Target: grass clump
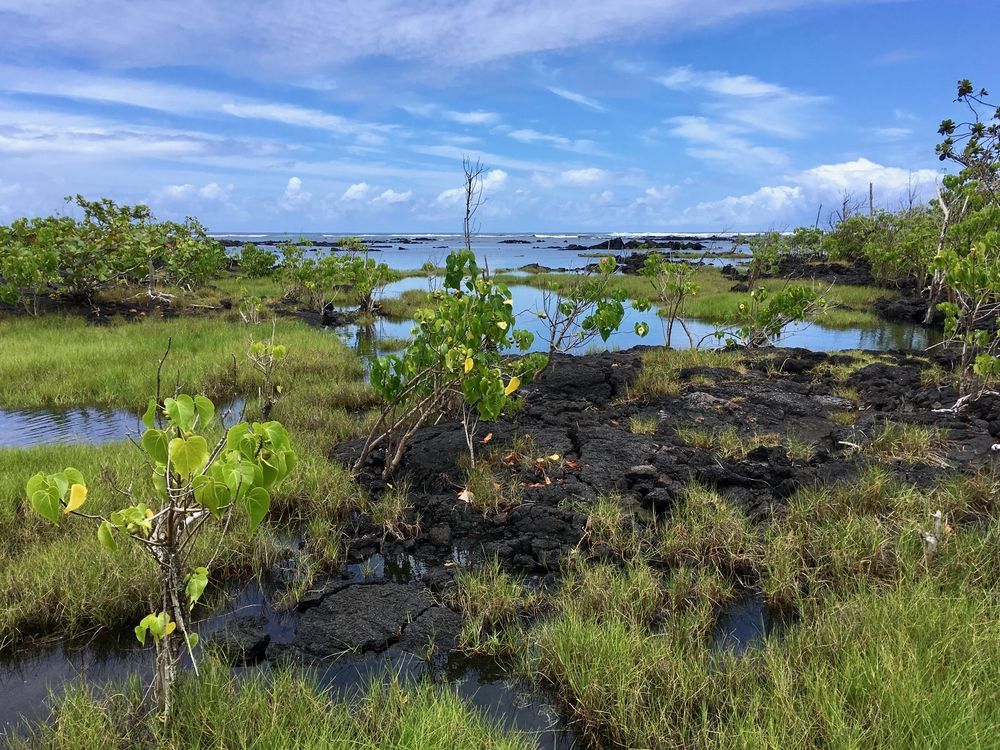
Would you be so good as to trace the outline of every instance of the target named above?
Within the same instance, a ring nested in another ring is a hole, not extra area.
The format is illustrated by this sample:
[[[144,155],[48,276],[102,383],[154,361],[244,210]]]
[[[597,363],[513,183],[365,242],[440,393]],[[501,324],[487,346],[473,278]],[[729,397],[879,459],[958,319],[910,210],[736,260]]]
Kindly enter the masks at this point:
[[[464,750],[471,747],[493,750],[526,750],[535,744],[474,711],[455,693],[427,682],[407,683],[397,680],[372,684],[355,700],[342,699],[288,668],[239,676],[216,662],[204,661],[201,678],[180,681],[176,702],[178,720],[165,729],[142,710],[142,690],[136,681],[98,691],[82,686],[69,689],[65,696],[53,702],[51,723],[35,727],[29,735],[5,737],[12,750],[67,750],[88,747],[127,750],[140,747],[152,750],[178,750],[182,748],[216,748],[227,750],[271,748],[378,750]]]
[[[629,418],[629,430],[636,434],[651,435],[655,434],[657,428],[660,421],[654,417],[643,417],[635,415]]]
[[[496,656],[503,652],[512,650],[511,641],[528,615],[536,611],[540,603],[540,597],[527,589],[522,578],[503,570],[497,557],[493,557],[477,569],[462,568],[456,575],[454,585],[447,597],[449,606],[463,614],[465,618],[459,637],[459,647],[469,653],[489,653]]]
[[[663,395],[677,395],[681,391],[683,382],[680,378],[681,371],[686,368],[703,367],[732,369],[740,373],[747,372],[741,356],[734,352],[692,349],[654,349],[643,356],[643,366],[631,388],[630,397],[644,399],[654,399]]]
[[[762,554],[758,533],[744,513],[726,501],[716,492],[697,484],[691,484],[666,520],[663,521],[658,550],[664,562],[671,566],[694,566],[715,571],[723,575],[738,578],[755,568]]]
[[[944,455],[950,444],[946,431],[939,427],[887,421],[876,428],[868,444],[863,447],[863,452],[884,463],[904,462],[913,463],[924,463],[942,467],[949,465]]]

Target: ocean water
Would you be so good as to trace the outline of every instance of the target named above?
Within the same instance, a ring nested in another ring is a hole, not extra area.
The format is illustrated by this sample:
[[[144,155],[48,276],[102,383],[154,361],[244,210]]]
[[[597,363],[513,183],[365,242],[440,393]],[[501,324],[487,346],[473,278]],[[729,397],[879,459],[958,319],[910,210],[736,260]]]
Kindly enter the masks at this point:
[[[527,264],[537,264],[550,268],[579,269],[594,261],[594,255],[599,253],[626,254],[635,251],[606,249],[618,240],[678,240],[684,242],[701,242],[708,254],[703,260],[706,264],[724,265],[735,261],[712,256],[733,251],[735,235],[718,235],[683,233],[568,233],[478,234],[473,237],[472,246],[481,263],[488,263],[491,270],[515,270]],[[397,270],[412,270],[420,268],[427,261],[442,266],[448,253],[465,245],[461,234],[398,234],[352,234],[365,241],[372,252],[378,253],[380,260]],[[290,241],[332,242],[349,235],[328,233],[238,233],[234,234],[214,233],[213,238],[259,244],[277,244]],[[571,249],[573,245],[593,248],[586,250]],[[316,247],[318,253],[328,252],[328,248]],[[736,250],[745,253],[745,245]]]

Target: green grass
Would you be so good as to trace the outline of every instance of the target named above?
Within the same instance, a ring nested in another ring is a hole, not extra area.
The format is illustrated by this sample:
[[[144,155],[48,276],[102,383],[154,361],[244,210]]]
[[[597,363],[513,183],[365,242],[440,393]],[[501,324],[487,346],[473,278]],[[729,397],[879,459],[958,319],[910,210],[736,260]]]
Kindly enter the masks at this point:
[[[782,642],[772,641],[744,656],[713,653],[699,633],[702,618],[696,613],[674,615],[660,627],[640,626],[612,614],[600,620],[571,605],[533,632],[534,666],[542,680],[554,687],[584,735],[602,746],[654,748],[754,749],[857,748],[990,747],[1000,729],[1000,710],[991,688],[1000,678],[1000,658],[992,646],[1000,636],[1000,612],[995,601],[966,593],[943,595],[928,583],[894,589],[881,595],[866,593],[833,603],[813,621],[793,626]]]
[[[659,420],[654,417],[647,417],[633,416],[629,418],[629,431],[636,434],[650,435],[654,434],[659,424]]]
[[[948,465],[944,455],[950,444],[946,431],[938,427],[908,423],[886,421],[875,429],[869,442],[863,446],[862,451],[879,461],[889,463],[900,462],[923,463],[944,467]]]
[[[458,644],[460,649],[469,653],[487,653],[498,657],[512,650],[511,643],[520,633],[520,628],[526,617],[537,610],[541,596],[528,590],[521,578],[502,569],[498,559],[493,557],[477,568],[461,568],[456,575],[453,588],[448,592],[446,599],[448,605],[464,616]]]
[[[273,748],[367,750],[465,750],[472,747],[487,750],[529,750],[535,743],[475,712],[456,693],[428,682],[406,683],[397,680],[372,684],[356,702],[339,698],[288,668],[240,676],[212,661],[205,661],[201,680],[183,679],[176,697],[176,722],[164,729],[142,706],[142,688],[135,681],[98,690],[79,686],[52,702],[51,722],[37,726],[28,737],[5,737],[11,750],[76,750],[80,748],[174,750],[209,747],[218,750],[269,750]]]
[[[58,445],[0,451],[0,648],[25,638],[80,633],[91,629],[121,627],[146,609],[146,600],[155,587],[153,562],[128,546],[112,554],[98,546],[94,528],[82,519],[69,519],[58,528],[44,523],[27,506],[23,485],[32,474],[74,466],[84,473],[90,489],[88,508],[102,514],[120,508],[124,501],[112,488],[130,486],[155,507],[147,470],[139,451],[128,442],[102,446]],[[217,317],[146,321],[97,327],[71,317],[0,319],[0,335],[11,353],[0,360],[0,406],[25,408],[79,404],[140,409],[155,392],[155,365],[172,336],[172,350],[164,370],[164,395],[180,387],[195,393],[207,392],[220,404],[237,394],[249,395],[248,419],[254,417],[255,376],[246,365],[244,352],[251,334],[260,339],[270,335],[270,324],[252,328]],[[361,432],[374,397],[363,381],[360,362],[336,337],[294,321],[278,321],[275,339],[287,345],[290,353],[276,376],[285,389],[271,416],[285,423],[300,462],[285,484],[273,494],[269,525],[251,538],[239,524],[229,530],[211,578],[214,591],[232,577],[246,578],[261,570],[281,551],[275,536],[301,535],[304,544],[297,561],[298,587],[307,586],[316,575],[339,565],[343,555],[342,527],[352,509],[363,506],[364,498],[346,472],[325,458],[332,444]],[[207,561],[220,537],[214,527],[203,537],[200,558]]]
[[[735,352],[688,349],[654,349],[643,355],[643,366],[629,392],[629,398],[654,399],[663,395],[677,395],[683,387],[683,382],[680,378],[680,373],[683,369],[700,367],[732,369],[738,372],[746,372],[742,357]]]
[[[687,317],[712,323],[725,323],[735,320],[739,313],[739,304],[746,301],[746,293],[729,291],[735,282],[723,276],[717,267],[693,267],[691,281],[699,287],[698,293],[690,298],[687,304]],[[888,296],[887,290],[874,287],[839,285],[831,287],[824,284],[803,280],[790,283],[811,285],[825,298],[833,310],[830,315],[831,327],[845,327],[850,319],[858,323],[871,323],[875,320],[871,313],[875,300]],[[579,275],[568,273],[538,273],[523,277],[501,275],[497,278],[510,285],[524,284],[540,288],[550,288],[565,292],[579,282]],[[642,275],[630,275],[613,276],[611,288],[624,290],[630,299],[642,298],[654,300],[655,292],[651,281]],[[782,279],[765,279],[759,284],[770,291],[777,291],[789,283]],[[825,325],[826,321],[822,313],[815,319]]]

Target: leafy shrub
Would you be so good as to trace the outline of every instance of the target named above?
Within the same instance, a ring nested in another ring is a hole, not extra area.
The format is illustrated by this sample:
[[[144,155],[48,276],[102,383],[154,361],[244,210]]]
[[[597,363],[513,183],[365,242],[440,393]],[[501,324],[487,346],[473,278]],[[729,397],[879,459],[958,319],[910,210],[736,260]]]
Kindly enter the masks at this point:
[[[260,278],[269,276],[273,273],[277,260],[277,254],[264,248],[258,248],[254,243],[248,243],[242,246],[239,261],[240,268],[248,278]]]

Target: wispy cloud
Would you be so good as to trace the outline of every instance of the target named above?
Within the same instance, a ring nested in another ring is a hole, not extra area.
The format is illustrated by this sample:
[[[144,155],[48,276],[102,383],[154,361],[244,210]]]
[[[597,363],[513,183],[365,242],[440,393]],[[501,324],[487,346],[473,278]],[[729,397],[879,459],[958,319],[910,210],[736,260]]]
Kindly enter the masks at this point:
[[[588,139],[572,139],[564,136],[542,133],[533,129],[518,129],[507,132],[508,137],[523,143],[544,143],[560,149],[581,153],[594,154],[597,150],[595,142]]]
[[[178,62],[279,79],[290,72],[325,79],[331,68],[374,57],[420,62],[436,66],[474,65],[511,56],[569,49],[613,39],[660,38],[756,15],[812,6],[811,0],[637,0],[580,0],[568,5],[560,0],[543,0],[511,6],[491,0],[446,0],[416,5],[405,0],[346,0],[334,4],[296,0],[257,0],[241,4],[239,12],[197,0],[179,0],[170,4],[116,0],[95,3],[85,0],[27,3],[4,0],[0,5],[8,28],[19,30],[4,41],[15,55],[19,49],[31,48],[133,68],[172,65]]]
[[[601,103],[594,99],[583,94],[559,87],[548,87],[549,91],[557,96],[597,112],[603,112],[607,110]]]
[[[762,80],[752,75],[736,74],[721,71],[697,70],[688,65],[670,70],[666,74],[653,77],[654,81],[670,89],[700,96],[705,111],[726,121],[763,134],[783,138],[799,138],[815,129],[818,121],[817,108],[827,101],[826,97],[797,92],[779,84]]]
[[[747,129],[734,124],[716,121],[700,116],[680,116],[667,120],[670,134],[688,142],[687,153],[696,158],[716,163],[734,171],[758,170],[762,167],[786,167],[789,161],[787,153],[781,149],[755,144],[746,138]]]

